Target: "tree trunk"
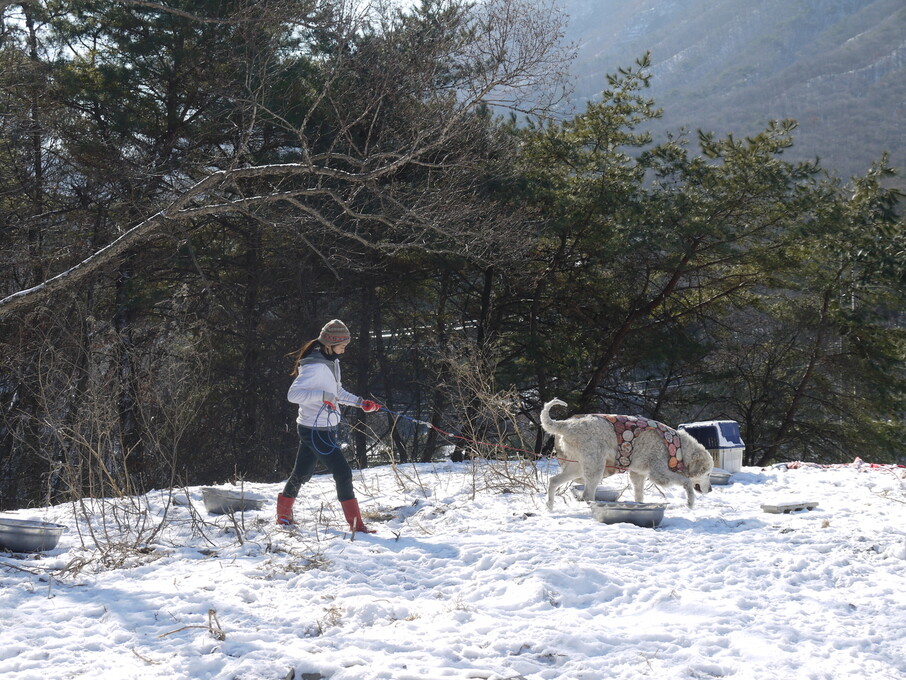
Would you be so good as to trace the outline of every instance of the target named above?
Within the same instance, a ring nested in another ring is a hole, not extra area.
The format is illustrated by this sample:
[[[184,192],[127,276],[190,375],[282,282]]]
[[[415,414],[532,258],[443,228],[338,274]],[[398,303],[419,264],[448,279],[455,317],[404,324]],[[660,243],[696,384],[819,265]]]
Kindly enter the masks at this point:
[[[34,286],[45,280],[46,273],[43,261],[43,235],[40,216],[44,214],[44,178],[43,145],[44,137],[39,117],[41,98],[39,79],[40,57],[38,51],[37,35],[31,10],[27,4],[22,5],[28,33],[29,60],[33,68],[30,90],[29,118],[33,183],[31,195],[33,219],[29,221],[27,233],[28,247]]]
[[[827,332],[826,320],[833,293],[829,288],[824,293],[815,337],[807,363],[792,395],[785,414],[770,443],[764,450],[756,465],[761,466],[766,465],[776,458],[781,446],[785,443],[787,434],[795,425],[796,418],[815,369],[822,356],[821,352]]]
[[[671,274],[670,278],[658,294],[643,305],[631,309],[616,332],[597,365],[591,377],[582,393],[580,406],[583,411],[595,410],[594,396],[597,389],[603,381],[606,371],[626,342],[638,321],[648,316],[664,303],[675,291],[688,265],[696,251],[700,240],[694,240],[688,252],[684,255]]]
[[[260,347],[261,343],[258,331],[260,319],[260,300],[262,281],[262,229],[256,225],[251,225],[245,235],[245,287],[242,312],[242,359],[238,422],[238,434],[233,443],[239,449],[233,451],[234,467],[241,473],[248,473],[244,461],[251,459],[247,454],[259,437],[259,428],[258,415],[260,389],[259,384],[261,374],[260,361]]]
[[[449,376],[449,369],[444,354],[448,346],[448,335],[445,318],[445,310],[449,295],[450,279],[449,272],[445,270],[441,276],[441,282],[435,314],[435,327],[437,347],[441,356],[441,365],[437,373],[436,382],[432,391],[432,398],[431,423],[434,427],[429,430],[426,446],[421,456],[421,462],[430,462],[437,447],[438,434],[436,429],[443,424],[443,413],[447,401],[445,391]]]
[[[396,425],[396,417],[389,411],[396,411],[398,407],[395,397],[395,383],[391,378],[384,338],[383,316],[380,302],[376,301],[372,309],[372,326],[374,337],[374,358],[377,364],[383,391],[381,395],[383,402],[387,409],[385,412],[395,461],[404,463],[410,460],[409,452]]]
[[[145,465],[140,419],[138,415],[137,390],[137,379],[135,374],[132,329],[131,293],[130,289],[133,272],[133,257],[129,256],[124,260],[118,270],[116,281],[116,307],[113,323],[118,339],[119,382],[118,405],[120,445],[124,471],[129,477],[124,480],[125,491],[132,493],[142,491],[141,480]],[[133,481],[139,484],[133,485]]]
[[[355,393],[364,398],[371,398],[368,393],[369,377],[369,369],[371,358],[373,329],[371,323],[374,317],[367,312],[377,306],[374,288],[366,285],[361,295],[361,312],[357,323],[358,331],[356,342],[356,376]],[[354,455],[360,469],[368,468],[368,438],[363,428],[365,417],[364,412],[354,408],[350,421],[353,427]]]

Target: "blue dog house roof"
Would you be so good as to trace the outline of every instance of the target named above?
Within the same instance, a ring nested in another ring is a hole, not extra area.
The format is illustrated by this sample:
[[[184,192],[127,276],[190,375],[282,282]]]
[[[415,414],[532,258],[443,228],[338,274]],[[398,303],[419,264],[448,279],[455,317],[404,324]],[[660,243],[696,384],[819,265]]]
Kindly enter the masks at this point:
[[[730,420],[713,420],[680,424],[678,428],[686,431],[707,449],[722,449],[744,447],[744,443],[741,436],[738,422]]]

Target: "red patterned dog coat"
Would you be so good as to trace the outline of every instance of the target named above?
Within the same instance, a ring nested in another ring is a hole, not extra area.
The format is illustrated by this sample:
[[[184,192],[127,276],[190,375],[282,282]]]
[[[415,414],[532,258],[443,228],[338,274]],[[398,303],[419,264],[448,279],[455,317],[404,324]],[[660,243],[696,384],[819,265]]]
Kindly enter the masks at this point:
[[[668,464],[670,471],[681,472],[684,468],[682,447],[678,432],[662,423],[642,417],[621,415],[599,414],[599,417],[606,419],[613,425],[618,440],[616,466],[625,470],[630,466],[634,439],[640,431],[649,430],[656,430],[664,440],[669,457]]]

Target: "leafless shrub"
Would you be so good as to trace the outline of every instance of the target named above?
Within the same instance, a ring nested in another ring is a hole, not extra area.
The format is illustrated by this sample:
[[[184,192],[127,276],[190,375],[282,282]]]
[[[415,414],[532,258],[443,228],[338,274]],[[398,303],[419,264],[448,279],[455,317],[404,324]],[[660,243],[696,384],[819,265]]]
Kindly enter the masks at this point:
[[[541,482],[536,462],[537,458],[530,443],[534,435],[527,430],[527,421],[520,416],[522,399],[514,387],[504,391],[496,390],[493,377],[495,368],[491,363],[471,360],[472,353],[448,353],[444,360],[448,369],[446,386],[452,411],[463,415],[459,431],[452,440],[473,465],[473,493],[481,489],[504,493],[539,490]]]
[[[84,402],[95,407],[83,409],[83,416],[75,426],[60,428],[61,434],[78,453],[62,464],[60,473],[67,483],[83,545],[91,544],[98,550],[101,562],[109,568],[120,566],[136,554],[141,554],[167,529],[174,504],[177,453],[180,441],[205,394],[198,387],[197,355],[190,351],[183,359],[171,354],[149,365],[142,381],[143,392],[138,411],[142,420],[144,456],[153,459],[152,468],[162,474],[131,474],[129,453],[117,446],[112,427],[104,432],[102,423],[110,416],[111,403],[95,392],[86,393]],[[207,538],[208,523],[188,504],[193,532]],[[146,478],[161,482],[165,489],[153,498],[160,506],[151,508],[152,498],[144,487]],[[236,536],[241,543],[243,532],[237,525]],[[146,459],[141,467],[150,465]]]
[[[335,605],[333,605],[325,608],[323,615],[317,622],[319,634],[323,634],[329,629],[337,626],[345,613],[344,609]]]
[[[207,625],[191,625],[183,626],[177,629],[162,634],[157,637],[161,638],[189,629],[204,629],[209,631],[215,639],[222,641],[226,639],[226,635],[217,617],[216,609],[208,609],[208,621]]]
[[[895,479],[898,484],[897,488],[890,488],[879,491],[872,490],[872,493],[887,500],[903,504],[906,504],[906,473],[901,469],[896,469],[892,468],[887,472]]]

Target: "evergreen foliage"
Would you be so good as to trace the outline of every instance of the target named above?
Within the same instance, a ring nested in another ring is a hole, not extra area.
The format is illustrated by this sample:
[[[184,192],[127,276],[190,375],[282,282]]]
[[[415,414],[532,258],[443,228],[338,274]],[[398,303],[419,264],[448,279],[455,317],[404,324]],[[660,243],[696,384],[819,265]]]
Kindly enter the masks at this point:
[[[517,444],[541,454],[545,443],[532,421],[542,400],[559,395],[581,410],[639,413],[673,424],[705,418],[733,418],[742,422],[749,465],[785,459],[903,461],[905,226],[885,158],[849,185],[828,177],[819,164],[786,161],[797,128],[792,121],[774,121],[753,137],[676,134],[657,144],[649,131],[661,113],[648,93],[650,58],[610,75],[604,96],[572,119],[556,121],[543,115],[556,100],[568,60],[559,46],[559,16],[551,3],[498,0],[479,6],[457,0],[425,0],[410,11],[313,0],[274,3],[87,2],[5,4],[0,35],[0,218],[0,508],[243,478],[275,482],[287,474],[296,446],[286,354],[314,336],[327,318],[342,317],[354,333],[343,371],[346,386],[389,407],[375,414],[348,413],[347,432],[356,464],[433,459],[448,440],[397,415],[401,413],[492,444]],[[504,105],[527,117],[524,125],[492,113]],[[501,449],[459,446],[454,455],[498,453]]]

